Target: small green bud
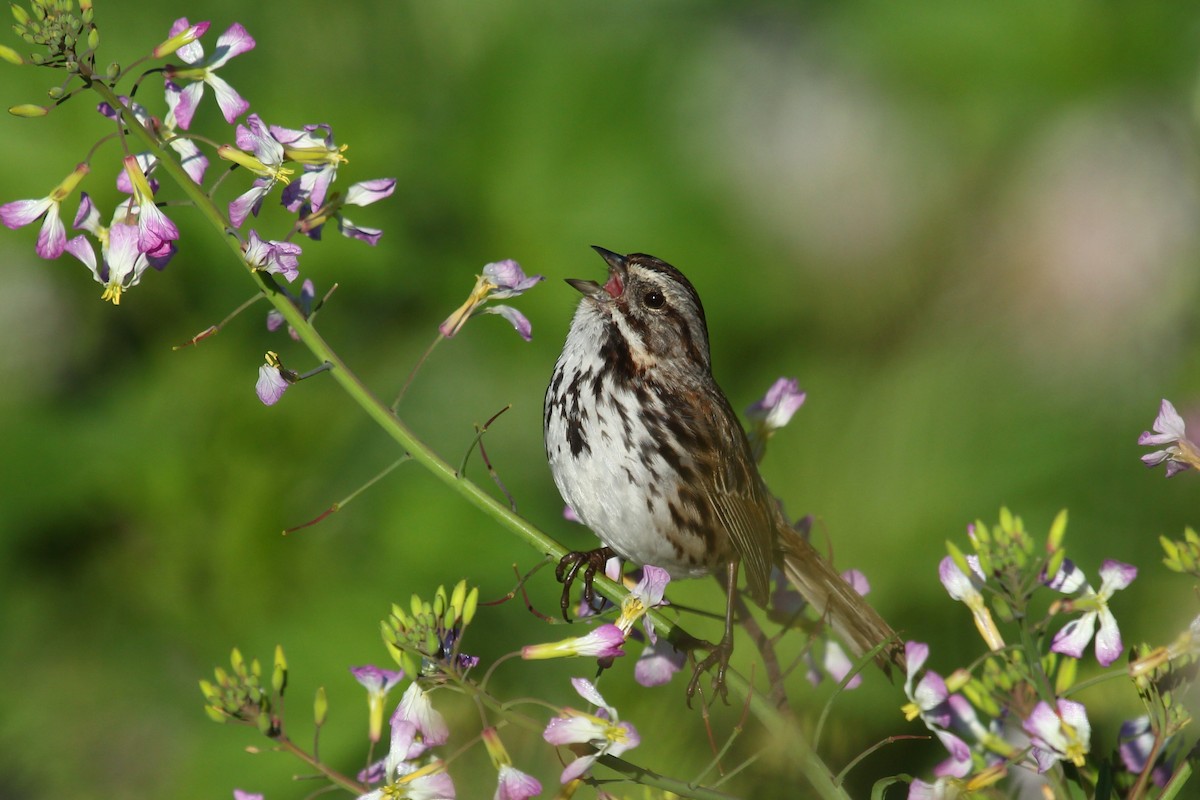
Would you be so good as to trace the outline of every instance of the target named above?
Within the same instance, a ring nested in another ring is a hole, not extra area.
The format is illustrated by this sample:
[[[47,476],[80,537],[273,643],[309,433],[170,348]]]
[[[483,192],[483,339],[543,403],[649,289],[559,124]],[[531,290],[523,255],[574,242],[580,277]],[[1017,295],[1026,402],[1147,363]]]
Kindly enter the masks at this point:
[[[23,26],[28,24],[30,20],[29,14],[24,8],[13,3],[10,6],[12,13],[18,25]]]
[[[214,721],[220,723],[224,723],[228,721],[228,714],[219,708],[213,705],[205,705],[205,711],[208,717]]]
[[[992,599],[993,608],[1002,622],[1008,623],[1014,621],[1014,616],[1010,606],[1001,596],[995,595]]]
[[[1066,509],[1062,509],[1056,516],[1050,528],[1046,545],[1048,552],[1058,551],[1061,547],[1067,525],[1068,513]]]
[[[235,674],[244,679],[246,674],[244,658],[237,647],[232,649],[230,658],[231,666]]]
[[[113,62],[108,65],[105,73],[107,80],[115,80],[121,72],[121,68],[118,62]]]
[[[324,687],[319,687],[315,695],[313,711],[314,715],[314,722],[317,727],[321,727],[325,723],[328,711],[328,702],[326,692]]]
[[[272,688],[274,692],[279,695],[283,694],[287,684],[287,662],[281,645],[277,645],[275,650],[274,661],[274,667],[272,675]]]
[[[451,609],[455,619],[462,618],[467,590],[467,584],[465,580],[460,580],[455,586],[451,595],[450,602]]]
[[[1014,530],[1016,524],[1015,519],[1010,510],[1006,507],[1002,507],[1000,510],[1000,530],[1007,532]]]
[[[99,30],[98,28],[93,27],[88,31],[87,43],[88,49],[94,51],[98,48],[100,39]]]
[[[13,49],[4,45],[0,45],[0,58],[12,64],[20,66],[25,64],[24,59]]]
[[[444,586],[439,585],[436,591],[432,611],[434,617],[439,619],[443,617],[447,604],[447,598]]]
[[[57,100],[61,98],[65,93],[62,87],[51,87],[48,91],[48,96],[52,99]]]
[[[228,672],[219,666],[214,669],[214,674],[220,687],[229,687],[231,683]]]
[[[468,594],[466,600],[462,616],[464,625],[469,625],[472,621],[477,608],[479,593],[478,587],[473,587]]]
[[[1070,657],[1066,657],[1057,659],[1059,668],[1055,683],[1055,691],[1057,695],[1063,695],[1075,682],[1078,666],[1078,660]]]
[[[262,672],[261,666],[259,660],[256,658],[251,661],[251,674],[256,678],[261,678]]]
[[[202,679],[199,682],[201,690],[207,700],[213,700],[219,697],[220,691],[211,682]]]
[[[9,113],[15,116],[29,118],[43,117],[49,114],[50,109],[46,107],[34,104],[22,104],[13,106],[8,109]]]
[[[412,616],[415,619],[422,617],[422,600],[414,593],[412,596],[410,604]]]
[[[272,729],[272,720],[270,714],[266,711],[261,711],[256,718],[256,726],[261,734],[269,736]]]

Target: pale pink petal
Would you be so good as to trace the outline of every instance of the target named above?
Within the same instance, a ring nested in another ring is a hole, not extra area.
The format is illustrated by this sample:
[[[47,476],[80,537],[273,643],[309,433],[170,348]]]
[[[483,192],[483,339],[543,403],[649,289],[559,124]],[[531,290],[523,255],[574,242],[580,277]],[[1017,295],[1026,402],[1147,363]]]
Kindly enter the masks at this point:
[[[1097,619],[1097,612],[1089,612],[1076,619],[1069,622],[1056,634],[1052,642],[1051,651],[1077,658],[1081,658],[1084,650],[1092,639]]]
[[[44,214],[54,203],[50,197],[34,200],[20,200],[7,203],[0,207],[0,221],[10,229],[16,229],[34,222]]]
[[[208,66],[213,69],[223,66],[229,59],[253,49],[256,45],[255,41],[244,27],[239,23],[235,22],[223,33],[218,37],[213,57]]]
[[[204,81],[214,88],[217,102],[227,122],[231,124],[240,116],[250,109],[250,104],[245,100],[222,78],[212,73],[205,75]]]

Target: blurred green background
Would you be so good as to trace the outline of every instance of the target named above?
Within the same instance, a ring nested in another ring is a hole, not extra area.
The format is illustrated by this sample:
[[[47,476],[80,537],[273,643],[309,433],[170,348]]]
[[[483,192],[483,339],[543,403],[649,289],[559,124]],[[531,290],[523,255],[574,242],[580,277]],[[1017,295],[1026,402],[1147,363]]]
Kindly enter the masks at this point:
[[[534,322],[528,345],[496,317],[481,317],[436,350],[405,401],[404,418],[454,464],[483,420],[512,403],[487,437],[489,454],[524,515],[574,547],[594,541],[565,522],[541,451],[541,397],[576,299],[562,277],[600,277],[604,267],[587,245],[653,253],[684,269],[706,300],[716,375],[738,409],[752,403],[778,375],[798,376],[810,400],[768,453],[763,473],[793,514],[813,513],[840,566],[865,570],[878,606],[909,637],[933,643],[932,667],[947,673],[981,651],[967,610],[948,600],[935,575],[947,537],[962,543],[965,524],[1009,505],[1040,537],[1059,508],[1070,508],[1069,551],[1091,577],[1109,556],[1140,565],[1141,578],[1113,601],[1127,641],[1166,641],[1197,612],[1189,581],[1161,569],[1156,538],[1199,523],[1195,474],[1168,480],[1141,467],[1136,440],[1167,396],[1200,427],[1196,119],[1200,15],[1181,4],[1001,3],[431,3],[202,2],[172,7],[98,1],[104,59],[128,63],[162,39],[176,15],[213,21],[205,45],[237,19],[259,43],[221,71],[266,121],[292,127],[327,121],[350,148],[340,184],[387,175],[400,179],[393,199],[350,216],[387,231],[377,249],[333,235],[305,247],[303,270],[322,291],[341,285],[318,321],[323,334],[381,397],[390,398],[485,262],[513,257],[548,281],[514,303]],[[79,263],[36,259],[33,228],[0,235],[6,290],[0,296],[0,442],[0,797],[228,797],[235,785],[277,799],[306,797],[317,784],[290,781],[301,765],[283,755],[243,753],[259,736],[207,720],[196,683],[235,646],[266,661],[281,642],[292,666],[291,719],[306,742],[311,692],[325,685],[333,708],[321,752],[337,768],[359,765],[366,704],[346,667],[387,661],[376,627],[391,603],[467,577],[496,599],[537,556],[414,465],[404,467],[318,527],[280,537],[365,482],[397,456],[396,449],[329,380],[309,380],[268,410],[252,394],[263,350],[277,349],[293,369],[310,366],[298,345],[265,331],[260,303],[196,349],[171,350],[251,296],[253,288],[194,211],[172,211],[184,231],[179,257],[110,307]],[[108,129],[84,97],[42,120],[3,119],[2,201],[45,195]],[[632,685],[627,662],[604,682],[604,692],[643,732],[632,760],[687,779],[710,761],[700,714],[684,710],[681,684],[648,692]],[[838,698],[823,749],[837,768],[883,736],[924,731],[902,719],[900,689],[874,676],[862,690]],[[525,643],[561,637],[514,603],[484,613],[466,648],[490,660]],[[875,751],[850,776],[855,796],[895,771],[926,774],[941,754],[935,742],[905,741]],[[566,681],[582,664],[512,664],[498,671],[496,691],[575,703]],[[1087,695],[1097,750],[1111,749],[1119,721],[1138,712],[1133,692],[1109,683]],[[38,101],[58,76],[3,64],[4,105]],[[478,746],[454,766],[460,797],[490,797],[494,776]],[[756,765],[727,786],[746,797],[795,796],[771,764]],[[558,772],[538,736],[510,735],[509,749],[551,789]],[[84,187],[108,211],[119,150],[108,142]],[[679,586],[677,599],[714,609],[721,601],[713,582]],[[208,93],[196,128],[219,141],[232,141]],[[831,692],[797,680],[793,695],[813,720]],[[535,605],[551,613],[559,591],[546,570],[529,587]],[[160,79],[150,75],[137,98],[161,114]],[[281,236],[287,218],[268,209],[255,227]],[[467,707],[452,720],[464,742],[479,724]],[[737,708],[713,712],[719,737],[737,720]],[[227,201],[246,184],[238,173],[221,190]],[[743,754],[763,746],[754,731],[737,744]]]

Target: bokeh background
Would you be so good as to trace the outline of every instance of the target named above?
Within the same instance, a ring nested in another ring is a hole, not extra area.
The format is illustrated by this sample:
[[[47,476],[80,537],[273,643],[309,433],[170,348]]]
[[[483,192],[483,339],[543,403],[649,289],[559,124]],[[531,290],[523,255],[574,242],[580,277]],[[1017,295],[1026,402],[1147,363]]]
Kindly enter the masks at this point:
[[[452,463],[462,458],[477,424],[512,403],[487,436],[489,454],[525,516],[577,548],[593,540],[565,522],[541,452],[540,401],[576,298],[561,278],[603,274],[589,244],[662,256],[688,273],[706,301],[716,375],[738,409],[754,401],[778,375],[798,376],[810,400],[768,453],[763,472],[794,514],[811,513],[840,565],[864,570],[879,608],[910,637],[933,643],[932,667],[947,673],[981,651],[966,609],[948,600],[935,575],[946,542],[1007,504],[1041,537],[1058,509],[1070,508],[1069,552],[1091,576],[1105,557],[1139,564],[1140,579],[1112,602],[1128,641],[1165,642],[1197,612],[1189,581],[1160,568],[1156,539],[1200,522],[1196,477],[1145,470],[1136,441],[1167,396],[1199,427],[1197,114],[1200,15],[1180,4],[1058,2],[636,3],[242,3],[202,0],[185,6],[97,2],[105,58],[128,63],[162,39],[175,16],[212,20],[206,44],[237,19],[259,42],[221,72],[267,121],[293,127],[327,120],[350,149],[341,182],[396,175],[395,197],[351,216],[387,231],[377,249],[332,235],[306,249],[302,267],[322,291],[340,285],[319,321],[322,332],[380,396],[391,397],[485,262],[513,257],[548,281],[515,303],[533,320],[534,340],[525,344],[497,317],[481,317],[435,351],[405,401],[404,418]],[[349,771],[361,762],[365,704],[346,667],[387,661],[377,629],[390,604],[466,577],[495,599],[538,557],[416,466],[405,466],[318,527],[280,536],[363,484],[399,454],[330,380],[309,380],[268,410],[252,394],[263,350],[279,349],[289,367],[306,369],[305,351],[264,327],[260,303],[197,349],[171,350],[251,296],[253,288],[195,213],[180,207],[181,255],[111,307],[79,263],[36,259],[33,230],[3,231],[0,372],[0,797],[228,797],[234,785],[278,799],[306,797],[318,784],[291,781],[302,765],[282,755],[244,753],[260,737],[207,720],[196,683],[235,646],[266,661],[281,642],[292,666],[291,713],[299,742],[307,742],[311,693],[325,685],[333,708],[321,753]],[[84,97],[41,120],[2,119],[2,200],[43,196],[108,129]],[[625,663],[603,685],[644,736],[634,761],[686,778],[710,761],[700,715],[684,710],[681,685],[647,692],[633,685]],[[822,749],[838,767],[885,735],[923,732],[900,716],[901,692],[874,675],[865,688],[837,698]],[[515,603],[489,611],[467,646],[489,660],[531,641],[561,637]],[[882,775],[926,773],[941,756],[935,742],[904,741],[872,753],[850,776],[857,797]],[[498,671],[497,692],[573,702],[566,679],[580,664],[511,665]],[[1137,713],[1137,699],[1118,681],[1086,694],[1100,751],[1112,747],[1118,722]],[[746,797],[796,796],[785,764],[759,763],[727,785]],[[39,101],[58,75],[3,65],[4,105]],[[478,746],[455,763],[461,798],[491,796],[493,774]],[[509,749],[550,788],[558,772],[537,736],[511,735]],[[118,148],[102,147],[85,188],[110,210]],[[832,693],[795,677],[801,713],[813,720]],[[715,609],[721,593],[709,580],[679,587],[677,599]],[[546,570],[529,587],[534,604],[550,613],[558,591]],[[198,129],[219,141],[232,141],[208,95]],[[138,98],[161,113],[160,79],[148,76]],[[256,227],[280,235],[287,218],[268,209]],[[464,743],[478,725],[468,709],[452,719]],[[738,709],[714,711],[717,730],[728,733]],[[764,746],[753,730],[737,743],[743,755]],[[227,200],[245,184],[238,173],[221,190]]]

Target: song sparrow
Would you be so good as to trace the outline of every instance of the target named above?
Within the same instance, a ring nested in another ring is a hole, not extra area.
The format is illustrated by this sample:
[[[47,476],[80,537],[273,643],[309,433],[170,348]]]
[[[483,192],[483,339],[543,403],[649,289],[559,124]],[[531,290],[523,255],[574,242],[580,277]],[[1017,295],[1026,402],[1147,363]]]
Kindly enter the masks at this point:
[[[676,578],[703,576],[719,570],[728,591],[724,637],[697,667],[687,691],[690,699],[704,670],[717,666],[713,681],[723,693],[725,671],[732,648],[732,612],[739,568],[744,565],[748,592],[759,605],[766,605],[771,567],[777,563],[804,598],[826,617],[838,635],[857,656],[885,642],[877,657],[881,665],[902,662],[902,650],[891,628],[787,522],[760,477],[747,438],[724,394],[712,377],[706,321],[700,299],[689,280],[669,263],[645,254],[620,255],[595,246],[610,268],[605,284],[571,278],[568,283],[583,294],[545,396],[544,431],[547,456],[556,483],[564,499],[606,546],[592,552],[567,554],[559,564],[558,576],[564,583],[563,607],[566,612],[571,580],[585,566],[585,593],[596,570],[613,554],[635,563],[659,566]]]

